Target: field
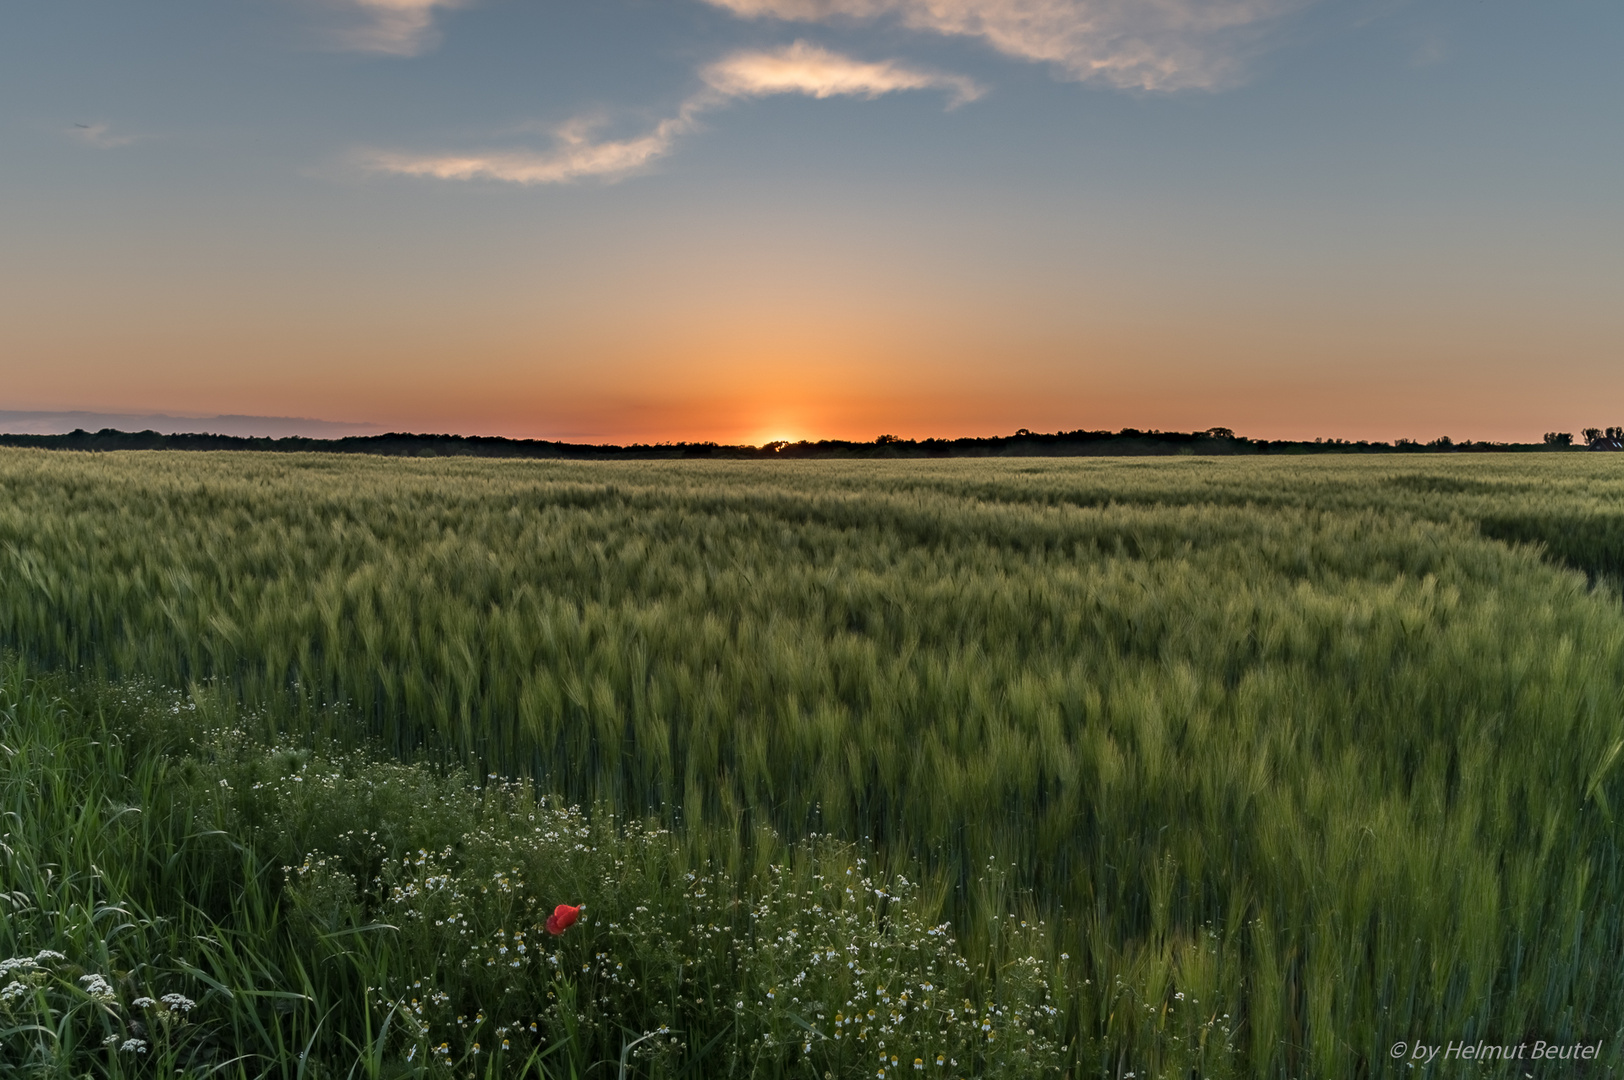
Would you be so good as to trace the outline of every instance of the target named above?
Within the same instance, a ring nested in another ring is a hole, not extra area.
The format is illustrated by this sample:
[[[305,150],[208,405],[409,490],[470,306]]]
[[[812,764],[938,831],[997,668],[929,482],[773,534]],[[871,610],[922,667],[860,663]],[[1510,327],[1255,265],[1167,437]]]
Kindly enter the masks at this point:
[[[1624,1040],[1624,827],[1624,472],[1612,455],[939,462],[554,463],[275,455],[0,451],[0,615],[5,801],[0,1070],[46,1074],[510,1075],[781,1076],[1367,1077],[1395,1073],[1393,1043],[1603,1041],[1602,1073]],[[556,902],[585,903],[582,922],[555,939],[539,927]],[[1525,1067],[1494,1062],[1473,1075],[1520,1076]]]

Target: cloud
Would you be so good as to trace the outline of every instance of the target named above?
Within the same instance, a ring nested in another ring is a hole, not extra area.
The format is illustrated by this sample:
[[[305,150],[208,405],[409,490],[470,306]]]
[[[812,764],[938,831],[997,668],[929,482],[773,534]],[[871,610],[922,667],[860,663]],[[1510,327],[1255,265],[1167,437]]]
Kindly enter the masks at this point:
[[[108,124],[99,122],[88,124],[75,123],[68,131],[70,136],[87,145],[99,148],[113,148],[125,146],[137,141],[138,136],[114,134]]]
[[[705,0],[742,17],[805,22],[891,18],[909,28],[946,35],[979,37],[1005,55],[1055,65],[1071,78],[1101,81],[1118,88],[1163,91],[1221,88],[1241,80],[1245,60],[1269,22],[1311,0]]]
[[[588,178],[616,179],[634,172],[670,152],[677,137],[694,127],[699,109],[686,105],[677,116],[662,121],[646,134],[631,139],[595,141],[592,136],[598,121],[577,119],[554,131],[555,147],[545,152],[507,151],[465,155],[413,155],[384,152],[364,153],[361,163],[373,170],[401,175],[448,180],[486,179],[527,185],[561,183]]]
[[[433,46],[437,39],[434,23],[435,9],[462,7],[466,0],[341,0],[342,7],[361,18],[360,24],[337,29],[332,38],[339,48],[401,56],[415,56]]]
[[[685,101],[676,113],[640,136],[619,140],[594,138],[602,122],[589,118],[578,118],[553,131],[554,145],[546,151],[517,150],[470,154],[408,154],[374,150],[359,155],[360,164],[371,171],[444,180],[491,180],[528,185],[562,183],[591,178],[613,181],[632,174],[671,152],[680,137],[696,129],[703,113],[720,108],[733,99],[792,93],[816,97],[853,96],[871,99],[893,92],[936,88],[950,94],[950,108],[979,97],[984,91],[968,78],[906,67],[896,61],[864,62],[801,41],[776,51],[737,51],[701,71],[706,88]]]
[[[847,57],[800,40],[777,51],[740,51],[706,68],[702,74],[707,84],[724,96],[735,97],[798,93],[818,98],[856,96],[871,99],[896,91],[934,89],[947,90],[954,106],[977,99],[985,92],[969,78],[906,67],[896,61],[864,62]]]

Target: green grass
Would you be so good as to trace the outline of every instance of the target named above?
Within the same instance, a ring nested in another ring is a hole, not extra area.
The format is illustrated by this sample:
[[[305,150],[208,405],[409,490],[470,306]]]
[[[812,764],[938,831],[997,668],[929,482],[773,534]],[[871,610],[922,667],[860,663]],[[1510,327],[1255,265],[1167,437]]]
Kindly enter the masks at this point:
[[[284,817],[225,819],[196,834],[307,874],[255,870],[256,890],[233,885],[201,912],[259,955],[317,956],[323,933],[372,958],[344,977],[398,1000],[430,947],[399,930],[351,932],[386,919],[382,871],[417,849],[454,852],[450,877],[476,873],[474,809],[435,818],[437,800],[531,799],[525,787],[468,788],[448,767],[532,781],[541,794],[591,808],[600,851],[636,841],[635,862],[712,875],[740,912],[764,897],[799,912],[809,885],[778,885],[770,868],[869,857],[873,874],[918,879],[907,905],[921,927],[948,920],[968,997],[1055,1002],[1057,1028],[1027,1048],[1077,1075],[1371,1076],[1388,1072],[1393,1041],[1614,1039],[1624,1031],[1617,809],[1624,805],[1624,616],[1614,584],[1624,569],[1624,476],[1606,455],[1274,461],[572,464],[259,456],[0,454],[0,643],[82,688],[135,676],[196,693],[216,727],[238,728],[243,760],[273,762],[299,744],[441,786],[366,816],[376,850]],[[637,1064],[647,1075],[674,1075],[738,1023],[616,998],[571,1014],[591,1030],[547,1036],[608,1076],[624,1034],[681,1025],[688,1043]],[[287,1045],[315,1036],[324,1062],[400,1063],[410,1047],[349,989],[312,992],[284,960],[264,961],[279,988],[340,1007],[318,1032],[311,1005],[287,1009]],[[820,1059],[827,1026],[799,1052],[765,1003],[752,1039],[779,1039],[776,1059],[753,1044],[695,1066],[701,1075],[872,1075],[876,1061]],[[601,864],[570,901],[645,891],[673,918],[688,905],[674,875]],[[142,768],[215,759],[213,736],[143,743]],[[298,905],[329,869],[353,881],[354,903],[311,921]],[[272,1058],[269,1036],[217,1019],[214,1040]],[[1008,967],[1011,916],[1048,929],[1024,947],[1036,965]],[[762,1003],[749,961],[730,955],[715,978]],[[152,911],[198,887],[183,875],[142,895]],[[542,982],[515,992],[563,1023],[556,992]],[[544,905],[557,867],[524,877]],[[484,826],[494,845],[520,831],[513,817]],[[818,991],[831,1017],[857,990]],[[986,1058],[968,1072],[1036,1069]],[[757,937],[734,921],[725,936],[737,948]],[[262,912],[251,920],[232,905],[249,892]],[[19,956],[38,941],[7,927]]]
[[[940,1056],[964,1075],[1015,1077],[1060,1066],[1062,1018],[1039,926],[1001,927],[996,947],[973,968],[912,882],[874,870],[851,846],[820,837],[772,860],[776,839],[762,836],[746,866],[657,829],[585,814],[535,796],[529,785],[473,780],[354,751],[265,744],[227,722],[231,709],[142,687],[80,688],[68,698],[9,664],[0,683],[0,797],[5,818],[0,1025],[0,1074],[25,1076],[154,1075],[317,1077],[419,1075],[569,1077],[616,1074],[622,1058],[642,1076],[872,1075],[879,1043],[905,1064]],[[556,902],[586,903],[581,921],[556,938],[542,926]]]

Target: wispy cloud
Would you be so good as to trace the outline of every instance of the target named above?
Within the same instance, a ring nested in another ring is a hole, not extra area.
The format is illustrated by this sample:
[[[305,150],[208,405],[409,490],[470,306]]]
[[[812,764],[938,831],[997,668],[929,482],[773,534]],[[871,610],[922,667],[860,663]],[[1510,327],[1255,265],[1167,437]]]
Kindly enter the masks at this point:
[[[554,145],[545,151],[512,150],[470,154],[411,154],[373,150],[360,155],[360,164],[373,171],[446,180],[486,179],[521,184],[555,184],[590,178],[616,180],[634,173],[671,152],[680,137],[696,129],[703,114],[736,99],[794,93],[819,98],[850,96],[872,99],[893,92],[927,89],[945,90],[953,107],[980,96],[983,90],[968,78],[907,67],[898,61],[863,62],[801,41],[774,51],[747,50],[731,54],[700,72],[707,88],[686,100],[676,113],[641,135],[625,139],[597,139],[601,121],[585,118],[574,120],[553,131]]]
[[[87,145],[98,148],[113,148],[125,146],[137,141],[138,136],[114,133],[107,123],[98,122],[89,124],[77,123],[67,130],[70,137]]]
[[[806,22],[891,18],[909,28],[946,35],[979,37],[1006,55],[1053,64],[1071,78],[1102,81],[1118,88],[1162,91],[1220,88],[1238,81],[1259,33],[1274,19],[1313,0],[705,0],[743,17]]]
[[[896,91],[938,89],[948,92],[953,106],[977,99],[985,91],[966,77],[909,67],[893,60],[870,62],[856,60],[800,40],[776,51],[739,51],[705,69],[702,74],[707,84],[725,96],[734,97],[798,93],[815,97],[854,96],[872,99]]]
[[[505,151],[477,154],[414,155],[388,152],[371,152],[361,155],[362,164],[375,171],[446,180],[487,179],[528,185],[563,183],[588,178],[616,179],[634,172],[670,152],[677,138],[694,127],[700,109],[689,103],[675,116],[662,121],[645,134],[624,140],[598,140],[593,137],[602,124],[592,119],[576,119],[554,131],[555,146],[546,151]]]
[[[436,9],[448,9],[463,6],[466,0],[338,0],[340,7],[359,22],[334,30],[331,41],[340,48],[400,56],[415,56],[432,47],[438,41],[434,22]]]

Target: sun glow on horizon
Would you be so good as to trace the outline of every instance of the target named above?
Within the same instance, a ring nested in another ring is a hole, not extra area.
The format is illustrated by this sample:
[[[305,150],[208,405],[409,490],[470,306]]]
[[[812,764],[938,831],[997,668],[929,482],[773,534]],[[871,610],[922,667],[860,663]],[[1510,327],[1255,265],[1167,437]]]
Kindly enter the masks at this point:
[[[807,434],[795,432],[791,425],[780,422],[772,422],[759,429],[757,434],[749,438],[749,443],[757,447],[764,447],[776,443],[790,444],[807,439]]]

